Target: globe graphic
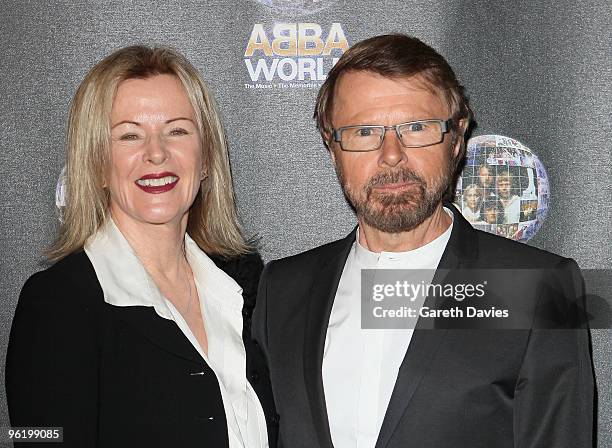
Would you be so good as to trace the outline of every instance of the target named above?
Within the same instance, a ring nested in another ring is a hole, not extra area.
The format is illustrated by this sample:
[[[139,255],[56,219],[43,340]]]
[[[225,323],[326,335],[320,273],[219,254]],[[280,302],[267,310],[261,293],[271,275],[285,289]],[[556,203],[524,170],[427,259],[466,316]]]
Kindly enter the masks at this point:
[[[454,202],[463,215],[475,228],[499,235],[518,241],[525,242],[532,238],[540,228],[548,213],[550,194],[547,174],[540,160],[530,149],[515,139],[498,135],[484,135],[469,139],[467,147],[466,164],[458,180]]]
[[[280,13],[301,15],[310,14],[326,8],[336,3],[339,0],[252,0]]]

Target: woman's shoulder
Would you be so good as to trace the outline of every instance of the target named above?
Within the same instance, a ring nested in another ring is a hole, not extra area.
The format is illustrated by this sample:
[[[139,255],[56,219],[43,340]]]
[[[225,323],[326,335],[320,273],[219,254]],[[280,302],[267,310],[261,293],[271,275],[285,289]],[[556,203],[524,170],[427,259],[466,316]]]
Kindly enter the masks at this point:
[[[26,284],[30,284],[38,286],[52,286],[55,282],[59,285],[69,282],[79,280],[84,280],[84,276],[87,277],[91,270],[94,274],[93,267],[89,259],[84,251],[80,250],[69,255],[61,259],[45,269],[35,273],[27,280]]]
[[[77,297],[80,302],[86,297],[90,297],[92,292],[96,291],[96,287],[102,293],[92,265],[84,251],[79,251],[65,257],[49,267],[30,276],[23,286],[20,297],[20,302],[26,301],[30,303],[34,302],[42,304],[51,301],[58,306],[64,303],[69,303]],[[86,290],[87,294],[83,294]]]
[[[258,252],[253,252],[244,255],[226,258],[213,255],[208,255],[218,267],[234,279],[245,293],[256,292],[260,276],[263,269],[263,260]]]

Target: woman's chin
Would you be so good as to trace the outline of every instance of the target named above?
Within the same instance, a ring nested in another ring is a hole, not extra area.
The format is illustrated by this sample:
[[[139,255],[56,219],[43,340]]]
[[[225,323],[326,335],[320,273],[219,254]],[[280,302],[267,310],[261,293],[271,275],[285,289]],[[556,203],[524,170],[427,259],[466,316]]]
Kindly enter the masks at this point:
[[[186,214],[175,210],[158,210],[150,210],[144,211],[140,213],[131,215],[132,218],[143,223],[156,225],[173,224],[178,224],[181,222],[181,218]]]
[[[180,223],[183,214],[171,213],[151,213],[143,216],[145,223],[161,225],[166,224],[176,224]]]
[[[161,204],[154,205],[136,204],[129,206],[122,206],[111,201],[110,208],[114,220],[122,223],[126,225],[135,224],[152,224],[156,225],[173,224],[178,225],[187,214],[187,210],[177,204],[164,204],[162,207]]]

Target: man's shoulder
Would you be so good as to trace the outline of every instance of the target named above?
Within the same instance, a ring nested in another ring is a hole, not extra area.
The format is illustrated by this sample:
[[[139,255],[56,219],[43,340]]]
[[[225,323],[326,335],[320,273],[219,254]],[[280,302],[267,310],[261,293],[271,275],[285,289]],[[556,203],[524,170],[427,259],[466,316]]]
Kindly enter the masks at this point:
[[[571,260],[554,253],[500,236],[474,229],[476,236],[476,243],[478,247],[478,264],[483,264],[491,268],[553,268]],[[355,238],[354,231],[346,237],[333,241],[300,253],[272,261],[267,266],[267,271],[272,271],[277,275],[282,275],[298,271],[307,272],[316,269],[320,269],[322,265],[342,254],[347,253]]]
[[[478,259],[480,263],[486,263],[488,267],[494,268],[498,267],[505,268],[552,268],[557,266],[567,259],[554,253],[500,236],[479,230],[475,230],[477,236],[478,246]]]
[[[276,272],[292,272],[296,270],[305,271],[321,267],[322,263],[329,261],[345,252],[347,252],[355,238],[353,230],[348,236],[322,245],[300,253],[275,260],[267,264],[267,271],[273,270]]]

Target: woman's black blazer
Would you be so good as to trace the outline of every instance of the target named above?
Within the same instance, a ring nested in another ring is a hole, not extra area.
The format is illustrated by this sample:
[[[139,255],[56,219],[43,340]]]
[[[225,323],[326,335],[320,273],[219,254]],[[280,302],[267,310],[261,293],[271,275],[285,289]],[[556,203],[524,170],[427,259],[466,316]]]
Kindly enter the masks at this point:
[[[106,303],[93,267],[85,253],[81,251],[65,258],[46,270],[33,275],[23,287],[12,324],[6,362],[6,389],[11,426],[63,427],[63,447],[228,447],[227,428],[221,395],[215,375],[175,323],[158,316],[152,307],[139,306],[117,307]],[[260,256],[253,254],[234,259],[212,258],[217,265],[237,281],[244,291],[243,337],[247,354],[247,376],[260,399],[268,424],[270,446],[275,447],[278,422],[273,403],[267,369],[259,350],[250,337],[250,322],[256,296],[258,279],[263,266]]]

